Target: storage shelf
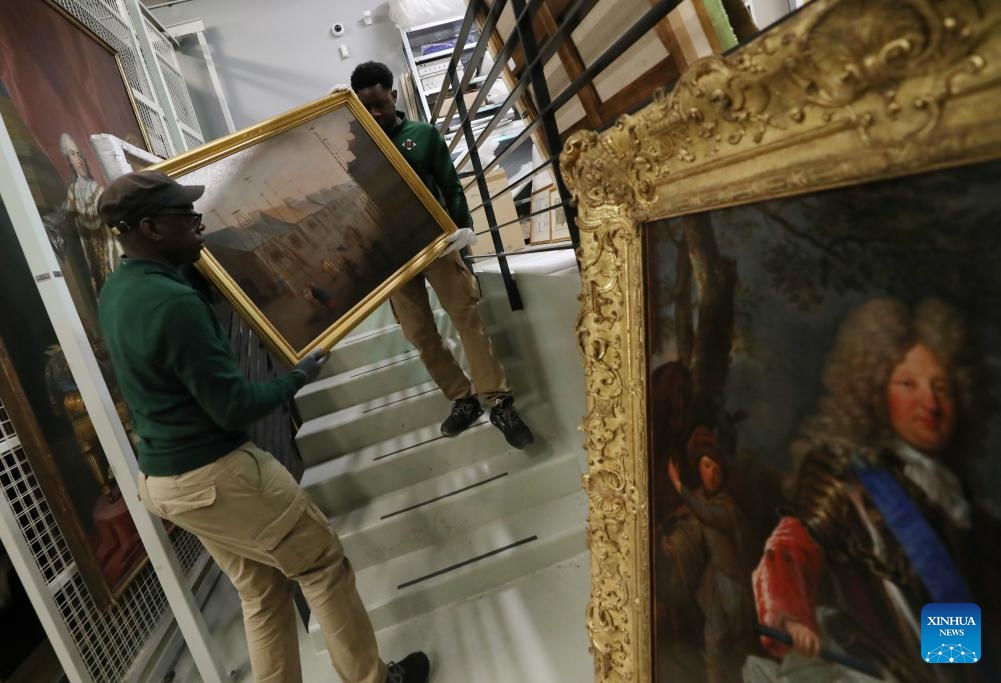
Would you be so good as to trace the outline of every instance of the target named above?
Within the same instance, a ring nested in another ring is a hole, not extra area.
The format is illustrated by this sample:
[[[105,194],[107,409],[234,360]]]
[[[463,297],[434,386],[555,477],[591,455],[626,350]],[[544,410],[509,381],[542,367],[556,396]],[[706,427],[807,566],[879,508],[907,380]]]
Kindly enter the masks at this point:
[[[426,24],[419,27],[400,30],[403,49],[412,85],[413,98],[407,102],[410,107],[418,110],[410,114],[429,122],[432,109],[442,87],[425,88],[425,80],[432,84],[440,77],[449,86],[446,90],[450,98],[453,91],[445,68],[454,53],[454,49],[441,50],[427,55],[417,55],[422,46],[455,40],[463,22],[462,16],[452,19]],[[461,50],[462,59],[468,60],[468,56],[483,38],[478,27],[474,26],[466,43]],[[492,116],[498,110],[498,105],[482,104],[474,121],[482,123],[482,119]],[[469,80],[465,91],[467,95],[476,92],[478,87],[486,81],[486,75],[477,75]],[[460,60],[458,67],[458,77],[462,79],[465,68]]]
[[[414,64],[424,64],[428,62],[443,58],[447,58],[451,56],[455,48],[438,51],[426,55],[414,56]],[[475,47],[476,43],[467,43],[462,52],[468,51]]]

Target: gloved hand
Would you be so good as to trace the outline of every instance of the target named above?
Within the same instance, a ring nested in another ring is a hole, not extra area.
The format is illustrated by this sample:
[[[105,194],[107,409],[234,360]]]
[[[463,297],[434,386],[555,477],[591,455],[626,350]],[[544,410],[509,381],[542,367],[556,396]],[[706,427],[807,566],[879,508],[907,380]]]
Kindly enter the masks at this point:
[[[477,236],[471,228],[461,228],[453,232],[448,234],[445,239],[447,247],[439,257],[440,258],[466,247],[475,245],[477,241]]]
[[[305,384],[312,382],[318,377],[322,367],[329,355],[329,351],[322,349],[315,349],[306,356],[295,365],[294,371],[301,371],[305,379]]]
[[[348,84],[340,83],[342,84],[337,84],[333,86],[329,89],[328,94],[334,94],[340,92],[350,91],[351,89]]]

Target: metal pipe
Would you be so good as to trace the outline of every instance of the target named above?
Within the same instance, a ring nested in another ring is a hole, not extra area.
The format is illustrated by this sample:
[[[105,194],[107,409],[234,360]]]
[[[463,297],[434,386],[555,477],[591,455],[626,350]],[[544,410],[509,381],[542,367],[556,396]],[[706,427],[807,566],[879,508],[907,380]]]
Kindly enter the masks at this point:
[[[492,239],[511,308],[513,310],[522,310],[524,306],[517,285],[511,275],[504,253],[503,243],[498,232],[492,231]],[[496,217],[489,196],[489,192],[485,176],[482,169],[477,148],[470,148],[472,162],[483,205],[483,210],[489,226],[492,228],[496,226]],[[466,117],[462,127],[468,144],[473,143],[473,134],[470,122]],[[454,85],[458,82],[456,66],[452,65],[449,70],[448,77]],[[460,97],[456,99],[460,114],[465,114],[465,106]]]

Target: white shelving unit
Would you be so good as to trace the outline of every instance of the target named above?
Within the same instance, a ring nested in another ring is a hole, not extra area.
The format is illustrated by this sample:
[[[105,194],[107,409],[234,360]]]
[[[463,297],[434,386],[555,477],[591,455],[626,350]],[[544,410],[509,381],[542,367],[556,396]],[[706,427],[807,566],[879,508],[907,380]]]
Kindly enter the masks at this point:
[[[430,121],[431,111],[442,85],[448,78],[447,70],[454,48],[457,36],[463,21],[462,16],[409,28],[401,29],[402,45],[414,90],[417,112],[411,112],[426,121]],[[470,32],[463,50],[458,72],[461,77],[465,70],[465,66],[480,37],[479,27],[474,27]],[[481,127],[495,114],[499,105],[483,103],[477,112],[474,122],[474,131],[479,121]],[[470,101],[485,77],[479,74],[471,80],[466,94]]]

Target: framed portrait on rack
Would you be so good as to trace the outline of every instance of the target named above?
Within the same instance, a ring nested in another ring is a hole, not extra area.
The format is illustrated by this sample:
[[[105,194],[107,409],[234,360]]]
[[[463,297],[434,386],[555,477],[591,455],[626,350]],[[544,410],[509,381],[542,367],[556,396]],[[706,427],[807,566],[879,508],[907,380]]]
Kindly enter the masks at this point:
[[[129,420],[106,361],[97,321],[96,302],[102,283],[116,265],[120,254],[116,241],[97,216],[97,200],[109,180],[89,142],[92,134],[109,133],[144,151],[149,145],[118,55],[95,34],[51,2],[0,3],[0,113],[10,135],[68,289],[126,425]],[[0,206],[0,273],[5,309],[0,334],[5,350],[4,372],[23,388],[9,408],[20,435],[22,429],[36,437],[21,439],[24,450],[91,595],[98,607],[110,606],[142,568],[147,559],[41,301],[6,211]]]
[[[570,234],[566,217],[558,190],[554,185],[549,192],[549,198],[551,229],[551,241],[561,241],[570,239]]]
[[[195,204],[203,216],[205,248],[198,266],[284,362],[292,364],[316,347],[330,348],[395,290],[434,260],[443,251],[445,234],[456,229],[449,217],[352,93],[342,91],[156,165],[181,183],[206,185],[205,195]]]
[[[531,194],[530,208],[531,220],[531,227],[530,244],[549,243],[552,238],[552,213],[549,209],[550,205],[550,194],[555,185],[546,185],[548,186],[535,190]]]
[[[1001,122],[993,115],[1001,73],[1001,6],[957,0],[862,3],[851,0],[814,0],[793,16],[731,54],[694,62],[671,92],[604,133],[577,133],[567,141],[562,160],[564,176],[579,204],[583,292],[579,334],[587,383],[586,433],[592,586],[588,617],[597,681],[937,681],[944,668],[958,680],[995,680],[999,670],[983,653],[1001,649],[998,632],[983,628],[980,644],[922,634],[923,608],[931,603],[977,605],[982,623],[998,623],[1001,552],[968,552],[1001,535],[1001,418],[996,405],[1001,392],[1001,242],[997,228],[1001,215]]]

